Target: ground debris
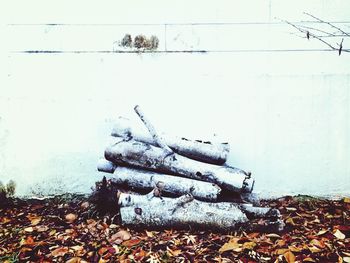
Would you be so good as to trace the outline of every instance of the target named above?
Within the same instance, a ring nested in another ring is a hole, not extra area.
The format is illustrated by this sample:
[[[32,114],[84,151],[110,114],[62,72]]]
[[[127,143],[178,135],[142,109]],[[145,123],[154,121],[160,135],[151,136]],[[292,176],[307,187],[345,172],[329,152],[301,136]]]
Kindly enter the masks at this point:
[[[350,254],[350,204],[348,199],[335,201],[312,198],[288,197],[261,202],[263,206],[275,207],[280,210],[286,226],[282,233],[266,233],[237,231],[233,233],[217,233],[209,230],[205,231],[179,231],[170,229],[161,231],[126,229],[119,225],[117,220],[110,215],[100,216],[91,212],[91,205],[84,196],[70,198],[54,198],[42,200],[28,200],[19,202],[16,206],[0,209],[0,262],[155,262],[349,262]]]

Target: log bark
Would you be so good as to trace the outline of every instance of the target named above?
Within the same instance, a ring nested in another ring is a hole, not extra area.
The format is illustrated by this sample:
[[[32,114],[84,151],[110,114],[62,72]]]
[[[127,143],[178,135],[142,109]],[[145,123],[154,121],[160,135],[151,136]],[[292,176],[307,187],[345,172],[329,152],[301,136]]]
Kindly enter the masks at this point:
[[[189,195],[185,195],[178,198],[163,198],[152,196],[151,194],[141,196],[126,194],[122,193],[119,197],[120,212],[122,224],[139,227],[158,228],[186,228],[190,227],[195,228],[202,228],[222,230],[232,230],[245,225],[249,225],[249,219],[247,215],[245,209],[250,209],[250,212],[255,211],[249,205],[243,207],[233,203],[212,203],[202,202],[194,199]],[[277,217],[268,217],[265,222],[265,227],[273,228],[274,231],[280,231],[283,227],[283,222]],[[258,210],[257,217],[268,214],[265,210],[272,210],[261,208]]]
[[[237,192],[251,192],[255,181],[242,170],[236,168],[224,166],[219,166],[205,163],[190,159],[175,153],[169,156],[165,150],[142,142],[132,140],[126,141],[121,138],[114,144],[108,147],[105,151],[105,158],[108,160],[120,165],[129,165],[150,170],[178,175],[189,178],[214,183],[218,185],[222,188]]]
[[[103,158],[102,158],[98,160],[97,166],[97,170],[101,172],[111,173],[115,173],[114,172],[117,167],[114,163]]]
[[[165,134],[161,134],[165,144],[177,153],[196,160],[209,163],[221,165],[225,163],[227,159],[228,155],[230,149],[228,143],[215,143],[207,141],[191,140],[184,138],[170,136]],[[111,135],[117,137],[123,137],[128,139],[132,139],[146,143],[156,145],[152,137],[148,134],[144,132],[141,132],[132,125],[129,120],[124,118],[120,117],[114,127],[112,131]]]
[[[159,190],[161,195],[162,194],[173,196],[180,196],[186,194],[190,194],[196,199],[208,201],[216,201],[221,191],[220,187],[214,184],[190,179],[170,175],[155,173],[155,172],[126,167],[119,167],[116,168],[111,180],[118,185],[125,185],[136,190],[148,190],[148,192],[155,188]]]
[[[138,115],[143,123],[144,123],[150,134],[153,138],[154,141],[157,145],[158,146],[164,149],[169,154],[173,153],[173,150],[169,148],[169,147],[164,140],[156,131],[156,130],[152,124],[145,115],[143,111],[141,109],[139,105],[134,106],[134,110]]]

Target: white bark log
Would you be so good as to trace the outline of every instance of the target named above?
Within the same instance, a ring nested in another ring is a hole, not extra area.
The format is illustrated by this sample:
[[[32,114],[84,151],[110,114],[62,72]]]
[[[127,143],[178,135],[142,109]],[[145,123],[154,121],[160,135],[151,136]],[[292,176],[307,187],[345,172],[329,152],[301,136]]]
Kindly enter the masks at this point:
[[[222,165],[226,162],[228,155],[230,149],[228,143],[215,143],[203,141],[189,140],[185,138],[175,137],[164,134],[161,134],[165,144],[169,146],[171,149],[180,154],[196,160],[209,163]],[[135,140],[154,145],[156,144],[151,136],[145,132],[141,131],[134,127],[128,119],[120,117],[114,127],[112,131],[112,136],[128,138],[129,139],[133,138]]]
[[[231,230],[243,225],[247,225],[249,221],[245,209],[250,209],[250,212],[255,211],[248,205],[245,207],[232,203],[209,203],[196,200],[187,195],[176,198],[155,197],[149,194],[141,196],[126,194],[122,193],[119,197],[119,201],[122,224],[140,227],[141,226],[161,228],[166,227],[196,227],[225,230]],[[271,226],[276,230],[282,230],[283,224],[279,218],[267,217],[266,227]],[[263,217],[271,212],[263,213],[266,211],[276,210],[275,209],[253,208],[258,210],[257,217]]]
[[[145,115],[143,111],[141,109],[139,105],[134,106],[134,110],[140,118],[141,120],[145,125],[157,146],[158,146],[164,149],[169,154],[173,153],[173,152],[169,147],[161,136],[160,137],[156,131],[156,130],[152,124]]]
[[[222,188],[237,192],[251,192],[253,188],[254,182],[252,178],[247,176],[245,172],[237,168],[213,165],[201,162],[176,154],[167,157],[167,153],[164,149],[140,142],[132,140],[126,141],[119,139],[117,143],[108,147],[105,151],[105,158],[117,164],[125,165],[129,165],[154,171],[174,174],[193,179],[214,183],[218,185]]]
[[[142,196],[145,200],[144,202],[130,206],[121,207],[120,212],[122,224],[129,225],[161,228],[174,227],[202,227],[220,229],[232,229],[236,227],[240,224],[246,223],[249,221],[245,214],[240,209],[233,205],[230,210],[225,210],[218,208],[216,203],[206,203],[183,196],[175,199],[171,198],[163,198],[155,197],[150,199],[146,196]]]
[[[212,201],[216,201],[221,191],[220,187],[214,184],[190,179],[170,175],[155,173],[155,172],[126,167],[117,167],[111,179],[115,183],[119,185],[126,185],[137,190],[146,190],[150,191],[156,187],[164,194],[179,196],[186,194],[191,194],[195,198],[201,200]]]
[[[110,173],[114,173],[114,172],[117,167],[114,163],[103,158],[102,158],[98,160],[97,169],[98,171],[103,172]]]

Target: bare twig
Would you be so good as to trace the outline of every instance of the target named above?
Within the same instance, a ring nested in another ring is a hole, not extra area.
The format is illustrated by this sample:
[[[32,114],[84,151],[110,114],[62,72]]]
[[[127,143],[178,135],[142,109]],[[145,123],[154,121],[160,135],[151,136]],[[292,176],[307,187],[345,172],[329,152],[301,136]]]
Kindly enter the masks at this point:
[[[330,26],[336,29],[345,35],[349,37],[350,37],[350,33],[348,33],[344,31],[340,28],[329,22],[327,22],[317,17],[306,12],[304,12],[304,14],[309,16],[322,23],[328,24]]]
[[[304,13],[304,14],[309,16],[318,21],[319,22],[326,24],[333,28],[337,30],[337,32],[331,33],[327,31],[312,27],[303,25],[298,25],[285,20],[279,20],[283,22],[284,22],[298,30],[299,32],[303,34],[303,37],[298,34],[293,33],[298,36],[298,37],[310,39],[315,39],[319,41],[328,46],[331,50],[338,51],[339,56],[342,52],[350,52],[350,49],[344,49],[343,43],[344,41],[344,37],[350,37],[350,33],[345,32],[345,31],[329,22],[327,22],[308,13]],[[337,43],[338,46],[336,46],[330,42],[329,43],[329,39],[333,38],[337,38],[335,37],[342,37],[341,43]],[[317,34],[317,32],[323,33],[324,35]]]

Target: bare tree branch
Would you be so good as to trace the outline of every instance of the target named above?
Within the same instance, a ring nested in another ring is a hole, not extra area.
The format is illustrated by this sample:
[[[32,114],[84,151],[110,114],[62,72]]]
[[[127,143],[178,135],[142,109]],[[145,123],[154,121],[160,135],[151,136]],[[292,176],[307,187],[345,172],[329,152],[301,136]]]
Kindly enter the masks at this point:
[[[298,34],[293,33],[298,36],[298,37],[310,39],[315,39],[319,41],[328,46],[331,50],[338,51],[339,56],[343,52],[350,52],[350,49],[345,49],[343,45],[344,39],[344,38],[349,37],[350,37],[350,33],[346,32],[345,31],[329,22],[327,22],[308,13],[304,12],[304,14],[311,17],[319,22],[329,25],[332,28],[337,30],[337,32],[331,33],[327,31],[312,27],[303,25],[299,25],[289,22],[290,21],[280,19],[280,21],[284,22],[289,25],[293,27],[303,34],[303,37]],[[341,41],[340,43],[332,44],[335,42],[330,42],[331,37],[332,38],[336,38],[338,37],[342,37]],[[325,34],[326,35],[323,35],[317,34],[317,32]]]
[[[333,24],[329,22],[327,22],[306,12],[304,12],[304,14],[309,16],[322,23],[328,24],[330,26],[336,29],[345,35],[349,37],[350,37],[350,33],[348,33],[342,30],[341,28],[337,27]]]

